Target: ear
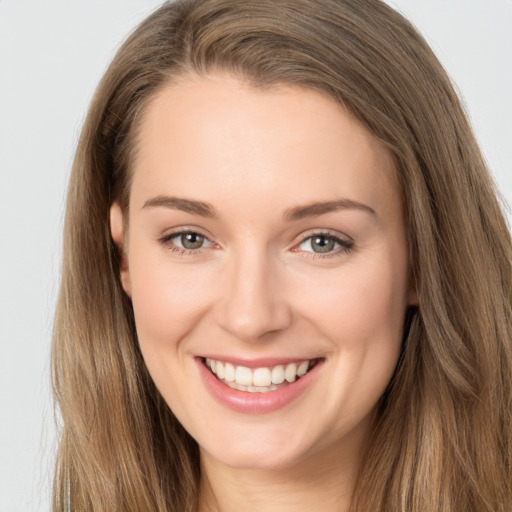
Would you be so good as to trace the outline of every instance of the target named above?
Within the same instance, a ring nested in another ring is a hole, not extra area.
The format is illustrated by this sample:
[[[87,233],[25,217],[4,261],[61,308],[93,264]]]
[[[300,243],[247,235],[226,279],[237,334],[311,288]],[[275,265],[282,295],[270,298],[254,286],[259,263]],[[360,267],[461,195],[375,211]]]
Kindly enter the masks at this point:
[[[123,214],[121,208],[117,202],[114,202],[110,209],[110,232],[117,249],[120,260],[120,278],[123,288],[129,297],[131,297],[131,282],[130,278],[128,260],[124,245]]]

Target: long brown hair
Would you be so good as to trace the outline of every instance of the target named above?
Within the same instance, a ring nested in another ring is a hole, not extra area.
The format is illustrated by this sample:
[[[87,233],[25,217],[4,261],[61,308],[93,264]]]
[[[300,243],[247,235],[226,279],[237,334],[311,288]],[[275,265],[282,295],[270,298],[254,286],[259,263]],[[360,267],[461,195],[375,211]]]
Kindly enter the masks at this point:
[[[511,240],[494,187],[459,100],[448,77],[424,40],[406,19],[378,0],[186,0],[164,4],[138,27],[119,50],[98,88],[82,131],[70,180],[65,225],[62,281],[55,323],[53,349],[54,389],[62,420],[54,493],[54,510],[195,511],[200,477],[198,447],[179,424],[153,385],[138,348],[131,303],[120,285],[118,255],[109,233],[109,209],[114,199],[127,209],[131,159],[139,121],[151,96],[170,81],[191,71],[201,74],[220,69],[250,81],[257,88],[283,82],[320,91],[344,105],[392,152],[403,194],[412,271],[420,306],[409,312],[402,355],[391,384],[381,400],[374,432],[357,481],[351,510],[390,512],[509,512],[512,508],[512,411]]]

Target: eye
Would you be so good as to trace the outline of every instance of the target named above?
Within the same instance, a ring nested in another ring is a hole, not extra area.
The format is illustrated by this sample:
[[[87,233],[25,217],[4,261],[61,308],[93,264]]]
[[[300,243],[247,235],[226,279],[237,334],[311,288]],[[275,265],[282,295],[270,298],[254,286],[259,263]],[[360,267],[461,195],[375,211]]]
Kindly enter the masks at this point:
[[[191,232],[187,232],[176,235],[173,240],[175,244],[186,249],[197,249],[203,247],[203,244],[208,241],[204,236],[197,233]]]
[[[196,251],[204,248],[213,246],[214,244],[203,235],[193,231],[181,231],[183,232],[174,233],[164,237],[161,241],[164,245],[168,245],[171,248],[178,251]]]
[[[298,246],[297,249],[301,251],[310,252],[318,254],[322,254],[337,253],[341,251],[348,252],[353,246],[353,241],[343,240],[338,237],[328,234],[318,233],[304,239]]]

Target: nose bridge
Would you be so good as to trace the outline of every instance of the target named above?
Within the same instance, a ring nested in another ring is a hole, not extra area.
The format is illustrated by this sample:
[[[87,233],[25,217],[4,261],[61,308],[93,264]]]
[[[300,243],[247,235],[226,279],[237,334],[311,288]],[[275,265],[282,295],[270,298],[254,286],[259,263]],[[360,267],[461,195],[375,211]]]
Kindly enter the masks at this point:
[[[243,247],[232,255],[224,277],[224,285],[220,299],[219,322],[222,328],[228,331],[239,339],[245,341],[258,341],[266,334],[284,329],[289,323],[291,318],[289,305],[279,288],[281,280],[279,274],[279,262],[273,260],[262,247],[257,248]]]

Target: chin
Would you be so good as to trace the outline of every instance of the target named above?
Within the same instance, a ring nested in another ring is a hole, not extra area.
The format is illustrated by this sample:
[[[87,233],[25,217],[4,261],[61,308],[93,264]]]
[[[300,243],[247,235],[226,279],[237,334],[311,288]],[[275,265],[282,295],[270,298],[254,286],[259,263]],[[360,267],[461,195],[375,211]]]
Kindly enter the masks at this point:
[[[299,463],[301,459],[297,454],[291,453],[280,453],[268,454],[257,449],[250,452],[242,452],[239,450],[233,450],[228,452],[214,453],[210,453],[211,456],[224,465],[234,469],[258,471],[276,471],[289,469]]]
[[[276,432],[267,428],[263,433],[245,431],[243,434],[239,432],[229,436],[216,436],[211,443],[204,444],[204,448],[200,443],[200,449],[202,454],[219,462],[229,467],[244,470],[279,470],[288,469],[296,465],[314,450],[306,440],[295,439],[288,431],[279,430]]]

